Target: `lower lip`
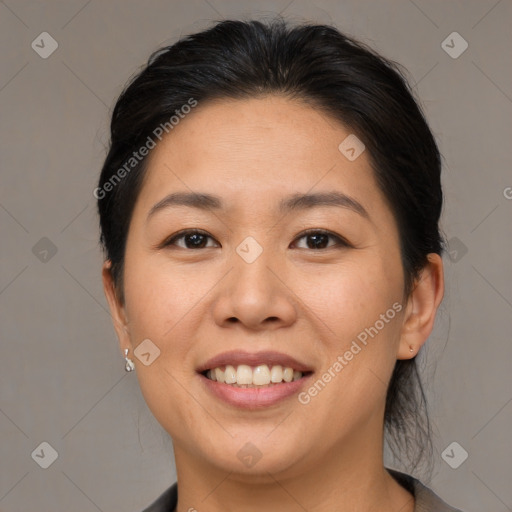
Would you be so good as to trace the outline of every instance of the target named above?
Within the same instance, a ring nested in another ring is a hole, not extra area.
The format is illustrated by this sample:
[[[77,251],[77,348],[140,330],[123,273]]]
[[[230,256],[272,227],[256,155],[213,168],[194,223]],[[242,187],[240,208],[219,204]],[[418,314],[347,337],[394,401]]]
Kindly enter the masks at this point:
[[[233,406],[244,409],[258,409],[271,406],[298,393],[310,378],[312,374],[307,375],[298,380],[290,382],[284,382],[267,387],[255,388],[241,388],[209,379],[200,373],[199,375],[204,384],[211,393],[223,401]]]

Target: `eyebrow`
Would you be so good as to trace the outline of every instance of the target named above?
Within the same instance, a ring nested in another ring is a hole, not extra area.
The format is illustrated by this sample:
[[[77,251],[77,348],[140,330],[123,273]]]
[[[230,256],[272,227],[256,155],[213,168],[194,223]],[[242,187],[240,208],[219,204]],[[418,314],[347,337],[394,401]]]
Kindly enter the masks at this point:
[[[288,212],[324,206],[331,206],[345,208],[351,210],[369,220],[370,218],[368,213],[361,203],[348,195],[338,192],[324,192],[320,193],[301,194],[299,193],[293,194],[281,200],[278,206],[278,210],[283,214]],[[164,209],[175,206],[185,206],[202,210],[219,210],[223,209],[223,202],[220,197],[208,194],[200,193],[177,192],[168,195],[154,205],[149,212],[147,216],[147,221],[155,214]]]

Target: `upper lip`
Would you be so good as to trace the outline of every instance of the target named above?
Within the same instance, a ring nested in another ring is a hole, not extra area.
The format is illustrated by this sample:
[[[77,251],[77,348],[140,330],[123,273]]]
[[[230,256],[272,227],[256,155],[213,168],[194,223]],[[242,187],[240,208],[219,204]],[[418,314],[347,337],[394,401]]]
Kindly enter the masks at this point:
[[[280,365],[284,367],[290,367],[297,371],[306,372],[311,372],[312,368],[291,356],[286,354],[274,351],[264,351],[253,353],[237,350],[233,350],[219,354],[211,358],[197,368],[197,371],[200,373],[210,369],[228,365],[235,366],[245,364],[253,367],[266,364],[275,365]]]

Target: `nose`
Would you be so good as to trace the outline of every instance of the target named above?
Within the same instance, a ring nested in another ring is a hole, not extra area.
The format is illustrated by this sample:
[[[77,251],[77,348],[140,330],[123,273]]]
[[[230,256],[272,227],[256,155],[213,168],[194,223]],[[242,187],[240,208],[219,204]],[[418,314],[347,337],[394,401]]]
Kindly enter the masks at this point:
[[[273,330],[293,324],[297,317],[297,301],[288,283],[284,272],[278,269],[284,265],[278,265],[275,256],[264,251],[253,263],[248,263],[235,254],[231,262],[234,266],[224,281],[223,286],[219,289],[213,312],[216,323],[224,328],[234,324],[239,324],[252,331]]]

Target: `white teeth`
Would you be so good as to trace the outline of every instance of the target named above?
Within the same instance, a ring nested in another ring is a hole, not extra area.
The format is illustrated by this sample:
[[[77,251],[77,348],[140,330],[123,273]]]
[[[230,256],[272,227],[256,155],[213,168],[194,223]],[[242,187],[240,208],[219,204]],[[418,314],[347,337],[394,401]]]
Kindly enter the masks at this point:
[[[214,370],[216,378],[217,381],[223,383],[224,383],[224,371],[223,371],[219,368],[215,368]]]
[[[283,370],[282,366],[278,365],[272,367],[271,372],[271,382],[274,383],[278,383],[282,381],[283,379]]]
[[[260,365],[253,370],[252,375],[252,384],[257,385],[268,385],[270,382],[270,371],[267,365]]]
[[[237,382],[237,373],[234,367],[230,365],[227,365],[225,369],[224,376],[224,382],[227,384],[233,384]]]
[[[283,380],[286,382],[291,382],[293,379],[293,369],[288,367],[286,367],[283,372]]]
[[[264,364],[253,368],[248,365],[243,364],[236,367],[232,365],[226,365],[224,370],[220,367],[208,370],[206,373],[206,377],[211,380],[236,386],[246,387],[261,386],[267,386],[283,382],[291,382],[301,379],[303,375],[300,371],[294,370],[290,367],[283,367],[279,365],[272,366],[270,370],[268,365]]]
[[[251,366],[245,365],[239,365],[236,372],[236,383],[240,385],[249,384],[253,384],[252,379],[253,379]]]

